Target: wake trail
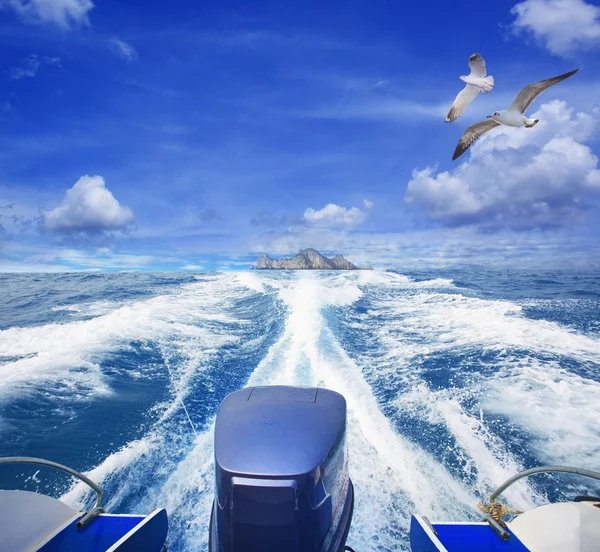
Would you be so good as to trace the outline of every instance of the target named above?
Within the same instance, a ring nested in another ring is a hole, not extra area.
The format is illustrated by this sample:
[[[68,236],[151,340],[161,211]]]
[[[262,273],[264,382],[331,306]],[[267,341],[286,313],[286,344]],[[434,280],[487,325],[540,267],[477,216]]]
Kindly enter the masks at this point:
[[[162,369],[160,364],[164,365],[171,391],[169,399],[153,407],[153,422],[142,437],[110,454],[87,474],[105,489],[107,510],[121,512],[144,512],[166,506],[173,529],[170,533],[170,545],[173,550],[201,549],[196,545],[206,541],[208,519],[198,521],[209,514],[212,497],[212,439],[214,419],[200,418],[200,428],[194,421],[199,415],[190,408],[196,398],[191,394],[197,383],[211,386],[209,372],[230,355],[244,355],[260,345],[267,336],[254,337],[250,334],[255,330],[245,317],[245,308],[262,297],[240,280],[227,275],[222,275],[211,280],[182,286],[178,293],[141,302],[128,307],[142,313],[147,322],[143,335],[160,353],[162,360],[152,372]],[[107,348],[121,347],[132,333],[141,331],[140,327],[129,329],[129,336],[120,335],[118,344],[111,342],[118,330],[109,327],[117,319],[123,324],[132,320],[121,320],[128,313],[121,310],[115,317],[111,314],[108,319],[87,321],[88,326],[106,328]],[[84,485],[75,484],[62,498],[68,503],[81,507],[90,498]],[[95,341],[89,345],[82,340],[75,351],[75,358],[99,346]]]
[[[280,296],[288,309],[284,332],[279,341],[275,343],[250,377],[247,385],[323,385],[344,394],[348,405],[351,475],[357,489],[355,519],[351,531],[351,543],[370,549],[375,545],[381,550],[397,550],[400,534],[406,537],[410,513],[414,511],[444,519],[458,515],[472,516],[475,499],[446,469],[419,447],[399,435],[382,412],[370,386],[365,380],[359,368],[336,339],[329,328],[323,313],[324,309],[348,307],[360,299],[363,294],[354,276],[343,275],[315,277],[311,274],[301,274],[280,291]]]
[[[158,346],[174,393],[154,426],[141,438],[116,451],[90,473],[111,484],[110,506],[145,511],[166,506],[172,526],[170,541],[173,551],[206,550],[214,481],[213,450],[214,413],[211,409],[201,425],[195,423],[193,390],[200,381],[203,391],[220,398],[243,385],[287,385],[324,386],[344,394],[348,407],[348,436],[351,476],[356,488],[356,505],[349,543],[357,549],[383,551],[408,550],[409,515],[416,512],[438,520],[478,519],[476,504],[493,488],[522,468],[523,456],[514,452],[488,422],[491,412],[503,412],[513,423],[528,423],[534,437],[546,439],[546,450],[557,444],[565,456],[588,458],[598,440],[597,419],[600,385],[560,366],[556,360],[566,356],[589,367],[600,360],[600,341],[546,321],[526,319],[520,306],[508,301],[479,299],[458,293],[451,280],[441,278],[417,282],[398,274],[361,271],[356,273],[243,273],[219,277],[212,286],[186,288],[186,295],[172,304],[160,299],[144,303],[126,323],[144,320],[146,336]],[[257,316],[253,300],[263,301],[269,323],[260,327],[275,334],[249,365],[244,347],[254,350],[268,336],[251,333]],[[507,498],[521,510],[544,498],[525,482],[512,488]],[[236,361],[208,376],[212,363],[235,343],[241,343]],[[88,329],[102,329],[104,339],[113,344],[120,339],[110,326],[120,315],[111,315]],[[22,333],[17,347],[11,347],[0,332],[0,349],[31,351]],[[84,341],[82,350],[66,350],[77,360],[96,349],[96,343]],[[410,426],[431,430],[441,447],[429,447],[424,437]],[[575,435],[584,445],[569,436],[580,408],[588,409]],[[438,372],[452,377],[438,385],[432,375]],[[236,298],[239,320],[228,308]],[[73,488],[68,498],[81,498],[81,492]],[[523,403],[531,406],[525,414],[518,411]],[[554,416],[547,410],[553,405],[560,406]],[[430,365],[436,358],[445,363],[440,367]],[[218,387],[217,379],[235,382]],[[550,354],[554,360],[539,359]]]

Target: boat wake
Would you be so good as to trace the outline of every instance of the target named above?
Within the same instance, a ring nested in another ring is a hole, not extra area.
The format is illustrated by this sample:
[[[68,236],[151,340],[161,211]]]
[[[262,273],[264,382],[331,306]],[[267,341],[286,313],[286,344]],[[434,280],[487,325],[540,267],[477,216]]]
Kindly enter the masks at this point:
[[[225,395],[246,385],[291,385],[324,386],[342,393],[347,401],[351,476],[356,490],[355,515],[348,542],[358,550],[407,550],[409,515],[416,511],[436,519],[477,519],[476,503],[509,476],[536,463],[568,463],[584,466],[600,462],[600,337],[594,331],[555,319],[528,317],[529,306],[515,298],[492,299],[476,289],[464,289],[446,278],[413,279],[401,274],[370,272],[277,272],[204,275],[192,281],[171,281],[146,289],[147,297],[58,305],[47,324],[26,323],[0,331],[0,400],[4,407],[0,430],[5,438],[3,453],[14,453],[18,434],[35,435],[18,453],[46,456],[83,469],[104,488],[109,510],[121,512],[167,508],[170,520],[170,550],[206,550],[213,487],[212,441],[215,412]],[[522,509],[557,496],[544,479],[518,483],[507,494],[513,506]],[[69,503],[89,500],[81,486],[66,488],[49,474],[40,484],[52,486]],[[588,299],[572,299],[571,308],[590,315]],[[32,429],[41,425],[52,441]]]

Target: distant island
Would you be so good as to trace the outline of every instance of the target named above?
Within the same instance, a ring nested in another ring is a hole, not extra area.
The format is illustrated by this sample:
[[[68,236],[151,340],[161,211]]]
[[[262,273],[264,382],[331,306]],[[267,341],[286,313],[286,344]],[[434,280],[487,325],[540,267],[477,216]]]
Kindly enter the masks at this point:
[[[294,258],[273,259],[264,253],[259,255],[255,268],[258,270],[272,269],[295,270],[360,270],[362,269],[347,260],[341,255],[337,255],[331,258],[325,257],[313,248],[300,250]],[[361,270],[372,270],[371,266],[366,266]]]

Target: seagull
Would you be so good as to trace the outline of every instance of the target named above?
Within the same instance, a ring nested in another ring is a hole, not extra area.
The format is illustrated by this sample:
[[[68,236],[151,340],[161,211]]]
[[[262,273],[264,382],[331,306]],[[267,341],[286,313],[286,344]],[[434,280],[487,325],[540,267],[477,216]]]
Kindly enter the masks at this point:
[[[506,110],[497,111],[487,116],[487,120],[476,123],[467,128],[463,134],[454,152],[452,160],[455,160],[463,154],[472,144],[484,134],[498,126],[503,125],[511,127],[520,127],[533,128],[540,120],[526,117],[525,112],[537,97],[548,88],[574,75],[579,69],[570,72],[526,86],[518,94],[515,99]]]
[[[446,124],[452,122],[462,115],[466,108],[475,98],[481,90],[487,93],[494,87],[494,78],[490,75],[486,77],[486,64],[484,59],[479,53],[473,53],[469,59],[469,66],[472,72],[467,76],[462,75],[459,78],[465,82],[466,86],[457,96],[445,120]]]

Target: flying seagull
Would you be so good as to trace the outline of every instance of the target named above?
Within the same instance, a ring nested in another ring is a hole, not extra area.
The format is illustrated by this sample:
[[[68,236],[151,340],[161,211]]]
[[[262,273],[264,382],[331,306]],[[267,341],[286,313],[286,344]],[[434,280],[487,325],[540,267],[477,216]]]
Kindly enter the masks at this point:
[[[460,140],[453,154],[452,160],[455,160],[463,154],[472,144],[484,134],[489,131],[500,125],[531,128],[539,122],[539,119],[530,119],[524,113],[537,97],[548,88],[574,75],[580,69],[576,69],[568,73],[532,84],[525,87],[519,92],[515,99],[506,110],[497,111],[492,114],[487,116],[487,120],[476,123],[467,128]]]
[[[470,56],[469,61],[470,73],[467,77],[463,75],[458,77],[466,83],[465,87],[457,96],[445,120],[448,123],[452,122],[462,115],[467,107],[475,98],[481,90],[487,93],[494,87],[494,79],[492,75],[486,76],[486,62],[480,54],[476,53]]]

